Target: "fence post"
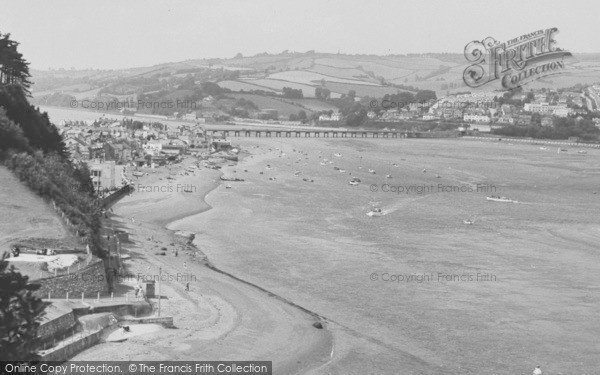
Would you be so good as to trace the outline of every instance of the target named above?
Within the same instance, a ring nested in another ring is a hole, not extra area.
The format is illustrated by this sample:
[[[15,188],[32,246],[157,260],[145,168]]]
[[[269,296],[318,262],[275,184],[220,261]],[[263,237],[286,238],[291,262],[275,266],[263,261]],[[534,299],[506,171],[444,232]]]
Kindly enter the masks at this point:
[[[111,292],[111,301],[113,301],[113,296],[114,298],[113,294],[115,293]]]
[[[100,293],[98,290],[97,295],[97,302],[99,302],[100,298]]]
[[[81,295],[81,300],[83,304],[84,298],[84,292],[82,292]]]
[[[66,300],[69,301],[69,293],[67,290],[66,295]]]
[[[48,299],[51,299],[51,291],[48,291]]]
[[[126,302],[129,302],[129,292],[127,292],[126,295]]]

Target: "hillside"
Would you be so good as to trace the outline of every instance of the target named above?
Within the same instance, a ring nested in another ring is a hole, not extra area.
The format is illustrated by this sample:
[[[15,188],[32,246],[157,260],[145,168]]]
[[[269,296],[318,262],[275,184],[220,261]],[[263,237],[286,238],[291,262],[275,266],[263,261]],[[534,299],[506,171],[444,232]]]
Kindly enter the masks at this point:
[[[348,90],[355,90],[358,96],[380,96],[398,91],[399,86],[433,90],[440,96],[448,91],[467,90],[462,80],[462,72],[468,65],[462,53],[452,54],[397,55],[389,56],[329,54],[324,53],[283,53],[274,55],[264,54],[251,57],[240,57],[229,59],[203,59],[121,70],[71,70],[33,71],[33,95],[37,97],[57,92],[80,98],[97,96],[99,90],[111,88],[114,95],[138,94],[167,87],[172,80],[191,74],[197,79],[203,78],[218,82],[220,86],[234,91],[267,90],[278,92],[285,86],[303,89],[304,97],[314,97],[314,88],[325,85],[336,95],[346,94]],[[600,54],[576,54],[568,63],[570,74],[554,77],[541,84],[557,87],[572,86],[577,83],[587,83],[600,80]],[[148,84],[155,78],[164,84],[160,85]]]
[[[38,223],[49,223],[54,226],[54,221],[43,217],[43,210],[38,210],[40,214],[36,217],[31,216],[21,217],[18,209],[26,206],[30,195],[34,194],[45,200],[46,205],[54,204],[64,213],[65,221],[71,224],[71,234],[79,238],[79,244],[88,244],[95,255],[104,256],[99,237],[100,223],[100,210],[96,204],[89,171],[85,165],[75,165],[70,162],[62,139],[56,127],[50,123],[47,114],[43,114],[36,110],[28,103],[23,86],[16,84],[0,84],[0,164],[9,169],[21,183],[14,186],[14,191],[0,195],[0,204],[7,206],[1,211],[9,221],[1,222],[4,231],[19,233],[13,225],[21,225],[35,228]],[[9,184],[9,177],[1,179]],[[44,232],[39,230],[37,237]],[[27,192],[18,191],[28,188]]]

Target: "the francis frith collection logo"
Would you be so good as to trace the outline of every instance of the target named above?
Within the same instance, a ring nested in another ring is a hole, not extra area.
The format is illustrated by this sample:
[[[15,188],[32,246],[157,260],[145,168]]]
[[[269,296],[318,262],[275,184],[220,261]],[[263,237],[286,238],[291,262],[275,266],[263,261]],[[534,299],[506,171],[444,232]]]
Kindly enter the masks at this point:
[[[557,48],[554,38],[558,31],[557,27],[543,30],[539,30],[521,36],[502,43],[491,37],[486,38],[480,41],[473,41],[465,47],[464,54],[467,60],[473,64],[466,68],[463,74],[464,82],[469,86],[475,88],[500,79],[501,84],[504,89],[513,89],[524,85],[540,78],[565,72],[565,58],[572,56],[570,52]]]

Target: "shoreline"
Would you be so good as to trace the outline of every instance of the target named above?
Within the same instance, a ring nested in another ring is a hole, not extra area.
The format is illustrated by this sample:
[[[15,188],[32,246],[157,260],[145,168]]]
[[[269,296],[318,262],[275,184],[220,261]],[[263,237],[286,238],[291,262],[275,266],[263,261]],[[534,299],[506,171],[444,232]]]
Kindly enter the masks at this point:
[[[275,373],[305,373],[325,365],[333,352],[334,334],[326,328],[325,318],[277,295],[259,286],[223,271],[211,263],[202,249],[192,243],[188,243],[184,250],[191,250],[187,257],[182,254],[177,258],[172,258],[169,254],[158,261],[167,269],[167,264],[189,259],[186,269],[197,271],[204,278],[211,279],[211,284],[220,282],[220,278],[227,278],[236,291],[228,291],[221,286],[211,286],[208,291],[201,286],[191,287],[200,292],[201,299],[205,298],[205,293],[214,291],[217,298],[221,299],[233,309],[232,315],[252,315],[260,312],[248,312],[243,303],[236,301],[238,292],[249,287],[255,292],[243,294],[255,294],[254,299],[261,305],[277,304],[276,309],[281,311],[269,323],[281,326],[277,330],[290,330],[286,326],[293,325],[293,331],[301,330],[299,337],[314,337],[305,343],[301,339],[292,351],[294,344],[288,340],[281,341],[272,349],[286,352],[270,358],[262,357],[256,359],[273,360]],[[191,196],[175,197],[180,193],[169,193],[169,198],[158,200],[163,204],[169,204],[172,215],[165,211],[158,215],[152,215],[153,208],[149,208],[150,215],[144,215],[144,210],[135,210],[137,205],[145,205],[149,199],[144,197],[136,203],[124,199],[115,205],[115,215],[123,220],[124,224],[131,224],[126,220],[127,216],[118,211],[136,211],[137,223],[131,231],[134,236],[141,231],[135,227],[149,229],[154,233],[151,238],[162,236],[171,239],[163,243],[177,244],[177,230],[169,228],[172,223],[212,210],[212,206],[206,202],[206,196],[223,184],[217,179],[225,173],[219,169],[215,171],[203,168],[199,176],[204,177],[198,192]],[[173,170],[183,171],[192,158],[187,158]],[[194,177],[177,175],[173,182],[182,183]],[[227,335],[234,334],[239,327],[235,325],[224,330],[222,334]],[[317,329],[311,324],[318,321],[323,323],[324,329]],[[273,336],[259,330],[257,334],[267,337]],[[156,177],[171,172],[162,170],[157,173]],[[231,359],[247,358],[247,355],[242,354]],[[203,344],[218,346],[218,342],[209,342]],[[178,210],[183,207],[190,207],[184,213]],[[237,167],[246,158],[241,158],[236,165]],[[146,183],[144,175],[139,184]],[[190,205],[191,197],[198,198],[193,200],[194,204]],[[215,357],[221,360],[228,357]],[[278,348],[288,346],[285,350]],[[174,322],[177,326],[177,316]],[[190,232],[197,236],[197,232]],[[199,271],[200,267],[206,271]]]

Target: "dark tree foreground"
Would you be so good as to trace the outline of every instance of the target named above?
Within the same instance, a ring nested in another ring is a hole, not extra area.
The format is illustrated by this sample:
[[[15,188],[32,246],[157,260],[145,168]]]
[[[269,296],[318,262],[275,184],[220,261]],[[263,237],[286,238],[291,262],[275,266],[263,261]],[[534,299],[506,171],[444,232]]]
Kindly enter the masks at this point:
[[[28,283],[28,278],[15,271],[13,266],[5,260],[8,254],[4,253],[0,261],[0,361],[13,361],[17,360],[30,361],[40,359],[36,353],[37,345],[37,331],[41,319],[44,315],[45,304],[41,299],[34,296],[33,291],[39,289],[39,285]]]

